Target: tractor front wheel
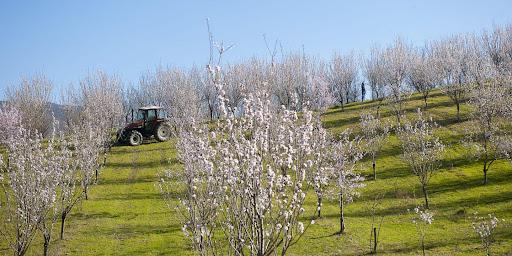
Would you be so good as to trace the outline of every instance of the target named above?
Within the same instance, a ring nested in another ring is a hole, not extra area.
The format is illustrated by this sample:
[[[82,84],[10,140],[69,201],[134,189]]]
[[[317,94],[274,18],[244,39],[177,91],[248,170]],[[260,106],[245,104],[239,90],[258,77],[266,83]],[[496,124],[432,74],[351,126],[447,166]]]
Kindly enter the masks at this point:
[[[129,144],[132,146],[136,146],[141,145],[143,141],[143,137],[141,133],[135,130],[131,132],[129,136]]]
[[[160,124],[159,124],[155,131],[155,135],[154,133],[156,139],[161,142],[169,140],[171,135],[171,129],[168,124],[162,123]]]

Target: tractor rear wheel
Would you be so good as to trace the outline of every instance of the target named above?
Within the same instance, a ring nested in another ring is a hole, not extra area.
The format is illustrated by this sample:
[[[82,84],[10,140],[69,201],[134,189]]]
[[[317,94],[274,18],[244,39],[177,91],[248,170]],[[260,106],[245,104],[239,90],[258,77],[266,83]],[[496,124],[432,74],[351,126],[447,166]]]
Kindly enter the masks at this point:
[[[129,144],[132,146],[136,146],[141,145],[143,141],[143,137],[141,133],[137,131],[134,130],[133,132],[132,130],[129,136]]]
[[[170,126],[164,123],[160,123],[155,130],[155,132],[154,136],[157,140],[161,142],[169,140],[171,135],[171,130]]]

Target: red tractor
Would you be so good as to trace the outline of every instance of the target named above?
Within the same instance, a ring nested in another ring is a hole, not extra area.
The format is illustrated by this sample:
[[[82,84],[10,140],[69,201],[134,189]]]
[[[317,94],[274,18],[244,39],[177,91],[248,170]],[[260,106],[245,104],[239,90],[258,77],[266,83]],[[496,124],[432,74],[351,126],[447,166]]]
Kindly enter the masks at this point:
[[[126,117],[127,125],[122,129],[118,131],[118,142],[128,142],[130,145],[135,146],[142,144],[143,140],[152,138],[152,137],[161,142],[169,140],[171,133],[171,128],[167,122],[162,107],[154,106],[140,107],[134,117],[134,110],[131,111],[131,122],[128,122],[128,114]]]

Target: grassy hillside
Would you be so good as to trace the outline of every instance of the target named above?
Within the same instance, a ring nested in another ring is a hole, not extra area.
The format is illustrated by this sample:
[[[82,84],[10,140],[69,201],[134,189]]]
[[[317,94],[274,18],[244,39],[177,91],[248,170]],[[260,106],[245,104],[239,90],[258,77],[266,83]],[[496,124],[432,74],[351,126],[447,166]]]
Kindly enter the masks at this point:
[[[174,212],[170,211],[160,195],[157,183],[164,169],[180,169],[173,143],[150,143],[137,147],[122,146],[113,148],[99,183],[91,188],[89,200],[81,202],[69,218],[65,240],[54,242],[52,250],[54,255],[192,255],[188,242],[182,234],[180,222]],[[482,164],[470,160],[467,152],[460,142],[464,135],[465,122],[458,123],[455,119],[455,107],[448,98],[435,91],[425,112],[443,127],[437,133],[448,146],[442,168],[432,179],[429,187],[431,208],[435,214],[434,221],[427,232],[426,245],[429,255],[484,255],[478,238],[472,229],[470,217],[477,211],[480,215],[494,213],[506,222],[500,224],[496,234],[496,242],[492,249],[494,255],[512,254],[512,165],[506,161],[496,161],[489,172],[489,185],[482,185]],[[289,252],[293,255],[356,255],[367,254],[370,248],[371,206],[377,196],[382,199],[375,211],[377,216],[383,216],[379,248],[380,254],[407,255],[421,254],[416,227],[411,221],[413,214],[407,212],[423,202],[417,179],[400,158],[401,150],[396,136],[392,136],[380,154],[377,164],[378,180],[368,180],[360,198],[346,208],[347,232],[342,237],[334,234],[338,229],[338,211],[336,201],[326,202],[323,211],[324,217],[316,221],[301,240]],[[323,116],[324,125],[335,134],[349,128],[356,130],[361,111],[373,111],[376,101],[348,105],[343,112],[339,107],[328,110]],[[419,96],[413,95],[406,107],[409,114],[424,103]],[[40,255],[42,245],[37,237],[32,246],[29,255]],[[306,214],[310,214],[315,206],[315,197],[311,192],[307,201]],[[367,177],[371,176],[371,166],[366,159],[359,167]],[[0,242],[0,254],[7,254],[5,242]],[[381,107],[382,116],[392,117],[386,107]],[[461,109],[463,118],[467,118],[468,110],[465,104]],[[175,193],[180,193],[178,185]]]

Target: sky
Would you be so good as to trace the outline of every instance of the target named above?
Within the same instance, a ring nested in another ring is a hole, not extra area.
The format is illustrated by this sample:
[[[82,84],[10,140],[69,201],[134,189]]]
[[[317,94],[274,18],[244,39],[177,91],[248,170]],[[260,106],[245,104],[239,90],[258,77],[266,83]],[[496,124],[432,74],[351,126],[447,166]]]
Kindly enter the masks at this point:
[[[418,46],[426,40],[438,39],[457,33],[479,32],[492,26],[512,23],[512,0],[473,1],[469,0],[389,1],[301,1],[297,0],[275,1],[110,1],[103,0],[73,1],[11,1],[1,0],[0,5],[0,98],[4,97],[5,88],[18,84],[21,78],[43,73],[55,84],[55,92],[78,82],[89,73],[99,69],[118,74],[126,85],[136,85],[142,74],[160,65],[187,68],[206,65],[209,58],[209,45],[206,21],[208,17],[215,40],[234,45],[223,57],[223,63],[236,63],[255,56],[268,57],[264,36],[270,44],[278,39],[285,52],[300,51],[326,60],[335,52],[353,52],[364,55],[373,45],[387,45],[399,36]],[[55,102],[59,93],[54,93]]]

